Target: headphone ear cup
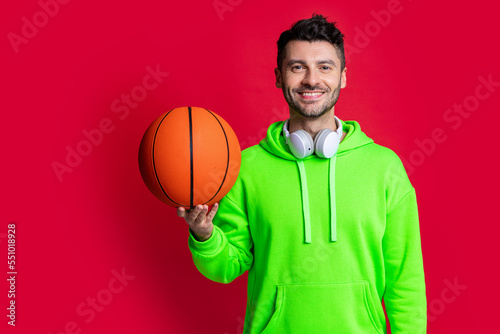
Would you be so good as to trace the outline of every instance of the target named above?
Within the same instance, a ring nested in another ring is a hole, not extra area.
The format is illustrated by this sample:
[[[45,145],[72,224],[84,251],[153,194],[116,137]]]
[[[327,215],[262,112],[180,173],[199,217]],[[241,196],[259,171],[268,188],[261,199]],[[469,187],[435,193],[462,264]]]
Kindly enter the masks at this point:
[[[340,139],[337,133],[329,129],[322,129],[316,136],[314,141],[314,145],[315,151],[318,156],[322,158],[326,158],[328,159],[333,157],[336,153],[339,147]]]
[[[309,133],[303,130],[298,130],[289,135],[289,146],[292,153],[297,159],[302,159],[311,155],[314,153],[314,142],[312,138]]]

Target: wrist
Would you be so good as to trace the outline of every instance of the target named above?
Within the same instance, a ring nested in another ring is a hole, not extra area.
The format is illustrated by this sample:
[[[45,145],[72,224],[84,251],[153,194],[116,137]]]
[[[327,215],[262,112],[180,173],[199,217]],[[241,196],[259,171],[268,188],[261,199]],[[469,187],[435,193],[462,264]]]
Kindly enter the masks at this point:
[[[199,242],[203,242],[208,240],[211,236],[212,235],[212,231],[208,234],[204,235],[200,235],[195,233],[194,232],[190,227],[190,232],[195,240]]]

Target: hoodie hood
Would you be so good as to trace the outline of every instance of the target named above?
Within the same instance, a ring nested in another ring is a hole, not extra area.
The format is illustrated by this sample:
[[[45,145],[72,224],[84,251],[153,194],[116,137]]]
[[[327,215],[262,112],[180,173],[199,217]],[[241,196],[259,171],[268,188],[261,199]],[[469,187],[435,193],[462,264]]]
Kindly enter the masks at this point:
[[[284,121],[280,121],[272,124],[268,129],[266,137],[258,144],[268,152],[287,160],[299,160],[291,152],[282,133]],[[347,134],[341,142],[335,156],[341,156],[365,145],[373,143],[373,139],[369,138],[361,129],[360,124],[356,121],[343,121],[341,120],[343,132]],[[306,160],[315,156],[310,156],[301,160]]]
[[[304,160],[315,158],[315,154],[300,160],[294,156],[290,150],[283,134],[283,129],[284,121],[280,121],[272,124],[268,129],[266,137],[258,144],[272,154],[286,160],[295,161],[298,167],[297,171],[300,178],[300,185],[303,211],[304,239],[304,243],[311,243],[311,227],[309,207],[309,200],[307,183]],[[329,189],[329,203],[324,204],[330,206],[330,228],[331,232],[330,239],[333,242],[337,241],[336,226],[335,177],[336,164],[337,158],[349,153],[363,146],[373,143],[374,141],[361,131],[359,123],[355,121],[341,121],[342,129],[346,135],[340,143],[339,147],[335,155],[329,159],[329,171],[328,175]]]

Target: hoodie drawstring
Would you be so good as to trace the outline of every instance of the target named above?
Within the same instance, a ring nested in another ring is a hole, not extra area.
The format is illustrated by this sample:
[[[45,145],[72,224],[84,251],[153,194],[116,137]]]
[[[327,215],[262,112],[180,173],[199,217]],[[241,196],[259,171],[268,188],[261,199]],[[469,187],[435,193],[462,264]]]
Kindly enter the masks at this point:
[[[304,227],[304,243],[311,243],[311,227],[307,181],[304,163],[302,160],[296,160],[299,171],[303,213]],[[330,210],[330,226],[331,232],[330,239],[332,242],[337,241],[336,224],[336,212],[335,189],[335,172],[336,154],[329,160],[329,188]]]
[[[331,240],[332,242],[337,241],[336,220],[336,211],[335,188],[335,170],[337,153],[329,160],[329,186],[330,208],[330,218]],[[333,168],[332,166],[333,163]]]
[[[306,176],[304,164],[302,160],[295,160],[298,166],[300,177],[300,181],[302,201],[304,225],[304,232],[305,238],[304,243],[311,243],[311,225],[310,221],[309,202]]]

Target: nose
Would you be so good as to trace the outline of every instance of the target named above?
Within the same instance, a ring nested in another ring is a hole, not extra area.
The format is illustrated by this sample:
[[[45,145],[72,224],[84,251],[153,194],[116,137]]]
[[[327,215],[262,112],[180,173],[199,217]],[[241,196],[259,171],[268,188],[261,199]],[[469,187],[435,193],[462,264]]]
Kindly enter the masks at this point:
[[[304,76],[302,82],[303,85],[308,85],[312,87],[316,86],[320,81],[320,77],[318,73],[312,69],[311,69],[307,71]]]

